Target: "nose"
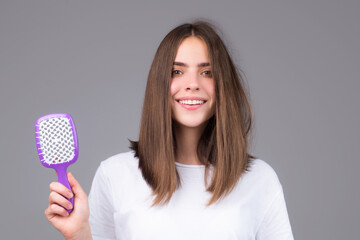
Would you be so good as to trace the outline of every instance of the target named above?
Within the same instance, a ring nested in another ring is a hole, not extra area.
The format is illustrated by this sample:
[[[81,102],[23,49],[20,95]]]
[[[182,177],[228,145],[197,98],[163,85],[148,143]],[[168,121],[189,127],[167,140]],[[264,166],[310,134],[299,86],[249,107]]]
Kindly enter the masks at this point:
[[[199,78],[198,80],[199,76],[195,73],[191,73],[190,75],[189,73],[189,77],[187,82],[186,89],[188,91],[192,91],[199,90]]]

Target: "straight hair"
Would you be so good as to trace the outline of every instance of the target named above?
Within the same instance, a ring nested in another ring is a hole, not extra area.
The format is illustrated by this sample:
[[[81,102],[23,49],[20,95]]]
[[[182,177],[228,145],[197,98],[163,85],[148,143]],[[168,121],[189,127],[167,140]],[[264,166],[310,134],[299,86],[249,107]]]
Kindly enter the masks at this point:
[[[180,185],[180,178],[175,166],[175,153],[176,143],[173,128],[173,123],[171,111],[170,94],[171,73],[178,47],[185,38],[194,36],[204,41],[207,47],[213,77],[215,84],[215,113],[209,120],[198,142],[197,153],[200,162],[205,165],[205,182],[207,191],[212,193],[212,197],[208,200],[208,205],[213,204],[230,193],[244,172],[249,170],[249,164],[254,157],[249,154],[249,141],[252,124],[252,113],[242,76],[235,66],[224,43],[214,29],[209,23],[200,21],[192,24],[184,24],[177,27],[167,34],[160,44],[156,53],[149,72],[143,107],[138,141],[131,141],[131,147],[139,161],[139,167],[146,182],[152,188],[154,197],[153,206],[167,204],[176,190]],[[207,180],[210,167],[212,172],[209,184]]]

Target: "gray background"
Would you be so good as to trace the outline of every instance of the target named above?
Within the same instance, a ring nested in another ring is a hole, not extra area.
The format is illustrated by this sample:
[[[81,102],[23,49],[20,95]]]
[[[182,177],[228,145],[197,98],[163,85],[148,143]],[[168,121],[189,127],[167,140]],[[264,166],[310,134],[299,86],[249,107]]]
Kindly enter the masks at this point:
[[[128,139],[137,139],[138,129],[147,74],[157,46],[168,31],[179,24],[197,19],[209,19],[219,27],[236,63],[245,73],[250,89],[255,118],[253,153],[268,162],[276,171],[283,185],[293,232],[296,239],[357,239],[359,235],[359,164],[360,133],[359,82],[360,2],[316,0],[288,1],[193,1],[183,0],[170,3],[166,1],[74,1],[56,0],[32,1],[0,0],[0,7],[0,143],[1,157],[0,180],[1,192],[0,239],[62,239],[61,235],[53,229],[44,216],[48,198],[48,184],[56,179],[55,172],[42,166],[36,154],[33,128],[35,120],[42,115],[57,112],[68,112],[74,117],[78,131],[80,147],[80,159],[70,169],[88,193],[96,169],[101,161],[114,154],[128,150]]]

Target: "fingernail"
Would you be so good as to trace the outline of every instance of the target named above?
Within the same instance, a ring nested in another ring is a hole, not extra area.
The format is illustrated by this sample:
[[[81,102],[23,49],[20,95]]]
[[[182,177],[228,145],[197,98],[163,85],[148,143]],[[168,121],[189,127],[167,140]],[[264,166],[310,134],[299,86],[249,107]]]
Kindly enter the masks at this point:
[[[73,197],[73,193],[69,191],[67,194],[68,198],[72,198]]]
[[[71,203],[70,205],[69,203],[68,208],[68,209],[72,209],[73,208]]]

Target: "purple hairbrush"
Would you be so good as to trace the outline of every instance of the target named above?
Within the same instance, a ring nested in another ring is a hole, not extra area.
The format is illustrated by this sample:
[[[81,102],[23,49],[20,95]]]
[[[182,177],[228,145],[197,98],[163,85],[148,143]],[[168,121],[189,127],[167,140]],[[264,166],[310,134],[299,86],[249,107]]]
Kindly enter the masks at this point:
[[[58,177],[58,181],[65,186],[71,191],[71,188],[66,175],[67,167],[75,162],[78,158],[78,143],[77,134],[74,122],[70,115],[65,113],[55,113],[40,117],[36,122],[35,127],[35,135],[38,154],[42,164],[46,167],[55,169]],[[74,198],[68,199],[74,207]],[[66,210],[70,213],[73,210]]]

